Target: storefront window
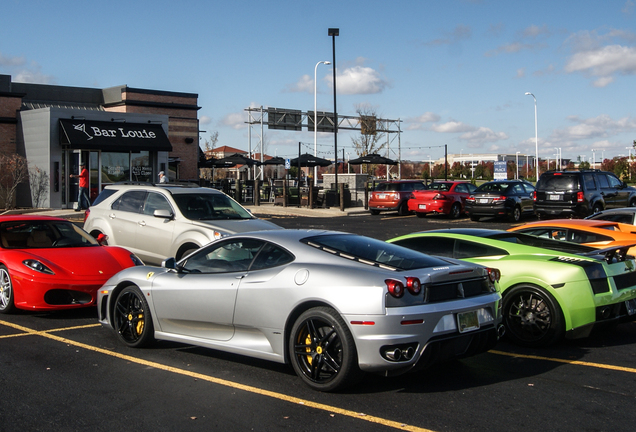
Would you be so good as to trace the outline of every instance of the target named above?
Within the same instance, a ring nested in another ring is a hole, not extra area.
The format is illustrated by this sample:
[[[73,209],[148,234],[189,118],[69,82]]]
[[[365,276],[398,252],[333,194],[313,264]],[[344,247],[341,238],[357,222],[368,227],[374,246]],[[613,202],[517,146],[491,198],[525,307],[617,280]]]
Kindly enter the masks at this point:
[[[153,173],[150,158],[150,151],[141,151],[137,153],[132,153],[132,181],[149,182],[153,182]]]
[[[107,184],[130,180],[130,153],[102,152],[102,164],[101,168],[102,174],[102,184]]]

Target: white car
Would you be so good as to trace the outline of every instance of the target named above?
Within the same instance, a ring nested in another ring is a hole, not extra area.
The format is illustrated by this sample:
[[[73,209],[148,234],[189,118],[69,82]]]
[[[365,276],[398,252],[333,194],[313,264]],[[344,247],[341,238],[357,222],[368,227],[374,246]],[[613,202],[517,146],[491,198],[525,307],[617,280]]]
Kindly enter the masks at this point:
[[[106,244],[124,247],[134,253],[145,262],[159,265],[165,258],[174,257],[180,259],[209,242],[231,234],[252,231],[282,229],[278,225],[257,218],[229,196],[215,189],[199,187],[187,187],[175,185],[158,186],[148,185],[122,185],[106,186],[87,212],[84,229],[96,238],[102,234],[107,236]]]

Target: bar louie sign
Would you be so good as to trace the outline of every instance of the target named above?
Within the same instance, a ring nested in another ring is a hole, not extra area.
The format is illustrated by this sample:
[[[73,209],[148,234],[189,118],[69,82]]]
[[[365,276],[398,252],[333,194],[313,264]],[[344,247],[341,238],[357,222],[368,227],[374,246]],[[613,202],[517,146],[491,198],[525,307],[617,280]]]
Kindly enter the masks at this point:
[[[76,149],[85,149],[109,151],[140,151],[144,150],[155,151],[172,151],[172,147],[165,132],[160,124],[142,123],[119,123],[103,121],[96,121],[69,119],[60,119],[60,144]]]

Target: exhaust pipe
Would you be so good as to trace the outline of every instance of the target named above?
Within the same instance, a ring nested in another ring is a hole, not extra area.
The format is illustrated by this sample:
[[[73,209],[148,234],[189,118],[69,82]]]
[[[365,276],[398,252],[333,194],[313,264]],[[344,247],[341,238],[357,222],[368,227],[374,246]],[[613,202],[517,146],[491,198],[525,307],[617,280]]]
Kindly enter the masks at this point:
[[[398,361],[400,360],[402,355],[402,351],[399,349],[397,348],[392,351],[386,351],[386,355],[388,359],[394,361]]]
[[[498,339],[503,337],[505,333],[505,327],[503,324],[499,324],[499,325],[497,328],[497,335]]]

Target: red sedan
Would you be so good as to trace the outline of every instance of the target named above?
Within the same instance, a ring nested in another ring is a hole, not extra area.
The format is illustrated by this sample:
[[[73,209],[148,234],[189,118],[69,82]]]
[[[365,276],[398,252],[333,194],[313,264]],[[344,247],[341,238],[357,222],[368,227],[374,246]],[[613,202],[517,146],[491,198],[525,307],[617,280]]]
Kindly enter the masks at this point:
[[[65,219],[42,216],[16,215],[18,216],[0,216],[0,313],[10,313],[16,309],[35,310],[71,309],[96,305],[97,290],[112,276],[121,270],[130,267],[143,264],[135,255],[120,247],[100,246],[94,238],[80,228]]]
[[[452,218],[456,218],[464,214],[464,206],[466,198],[477,188],[472,183],[459,181],[442,181],[438,182],[434,182],[428,186],[428,190],[414,191],[408,201],[408,210],[415,212],[418,217],[424,217],[430,213],[447,215]]]

